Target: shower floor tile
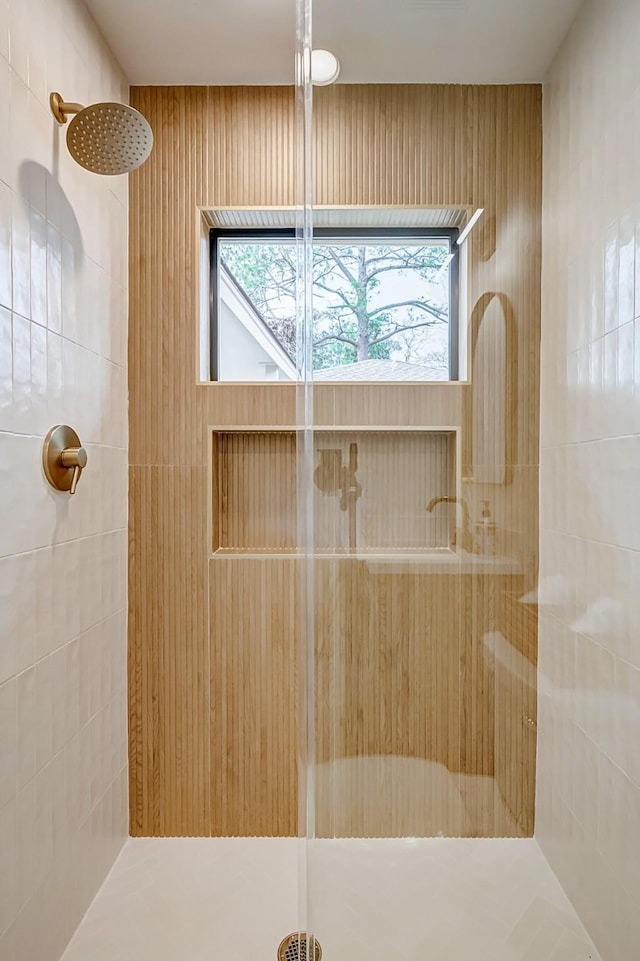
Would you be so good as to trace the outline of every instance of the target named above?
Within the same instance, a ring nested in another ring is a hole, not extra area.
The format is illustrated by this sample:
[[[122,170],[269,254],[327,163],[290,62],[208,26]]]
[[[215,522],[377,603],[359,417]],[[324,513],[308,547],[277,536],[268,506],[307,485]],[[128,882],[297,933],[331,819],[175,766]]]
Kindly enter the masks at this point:
[[[309,843],[308,863],[310,923],[323,947],[323,961],[592,961],[602,960],[534,840],[470,839],[358,840],[320,840]],[[126,845],[62,957],[67,961],[275,961],[278,942],[299,927],[298,877],[302,846],[294,839],[130,839]]]

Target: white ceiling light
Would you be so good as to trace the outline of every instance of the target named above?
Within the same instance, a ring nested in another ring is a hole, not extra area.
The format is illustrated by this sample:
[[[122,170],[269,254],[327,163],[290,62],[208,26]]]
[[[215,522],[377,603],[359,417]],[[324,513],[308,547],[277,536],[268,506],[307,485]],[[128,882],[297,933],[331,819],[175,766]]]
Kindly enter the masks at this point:
[[[311,59],[311,77],[314,85],[330,85],[336,81],[340,72],[340,64],[337,58],[330,51],[322,49],[312,50]]]

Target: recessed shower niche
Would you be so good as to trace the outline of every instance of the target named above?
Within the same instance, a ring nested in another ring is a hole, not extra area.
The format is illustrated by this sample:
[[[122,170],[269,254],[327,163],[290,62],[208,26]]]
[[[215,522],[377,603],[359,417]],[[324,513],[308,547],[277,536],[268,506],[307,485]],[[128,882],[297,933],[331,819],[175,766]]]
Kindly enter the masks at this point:
[[[443,429],[362,429],[350,427],[314,430],[314,550],[324,554],[379,554],[434,550],[452,550],[455,521],[450,503],[428,510],[431,503],[456,497],[456,431]],[[256,554],[295,553],[298,547],[297,522],[296,433],[294,429],[228,429],[212,431],[212,552],[219,554]]]

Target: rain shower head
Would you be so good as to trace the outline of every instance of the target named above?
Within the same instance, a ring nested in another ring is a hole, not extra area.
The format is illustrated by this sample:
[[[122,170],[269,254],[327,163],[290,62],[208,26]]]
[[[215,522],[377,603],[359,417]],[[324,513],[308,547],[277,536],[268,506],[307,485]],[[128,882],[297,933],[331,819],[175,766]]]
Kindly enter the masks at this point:
[[[69,124],[67,132],[67,146],[72,157],[83,167],[92,172],[104,175],[115,175],[127,173],[137,168],[148,158],[153,146],[153,133],[147,120],[141,113],[130,106],[118,103],[99,103],[84,107],[78,103],[64,102],[60,94],[53,92],[50,97],[51,110],[58,123],[65,124],[70,114],[74,115]]]

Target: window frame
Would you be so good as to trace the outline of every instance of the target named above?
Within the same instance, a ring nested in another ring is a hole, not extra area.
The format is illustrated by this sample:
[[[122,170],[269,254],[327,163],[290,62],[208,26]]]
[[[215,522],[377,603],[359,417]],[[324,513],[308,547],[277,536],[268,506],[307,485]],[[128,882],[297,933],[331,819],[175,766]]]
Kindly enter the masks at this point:
[[[449,309],[448,342],[449,376],[446,381],[427,381],[423,383],[450,383],[459,381],[459,346],[460,324],[459,310],[460,300],[460,248],[457,242],[460,231],[456,228],[419,227],[399,228],[328,228],[314,228],[313,240],[331,241],[360,240],[380,241],[393,240],[399,243],[403,240],[438,239],[448,239],[452,258],[449,264]],[[254,383],[250,381],[220,381],[218,363],[219,324],[218,319],[219,261],[218,242],[225,239],[273,241],[296,240],[295,228],[225,228],[211,227],[209,235],[210,261],[209,310],[209,383]],[[383,384],[397,384],[403,382],[381,380],[370,383]],[[344,380],[341,384],[355,384],[364,382]]]

